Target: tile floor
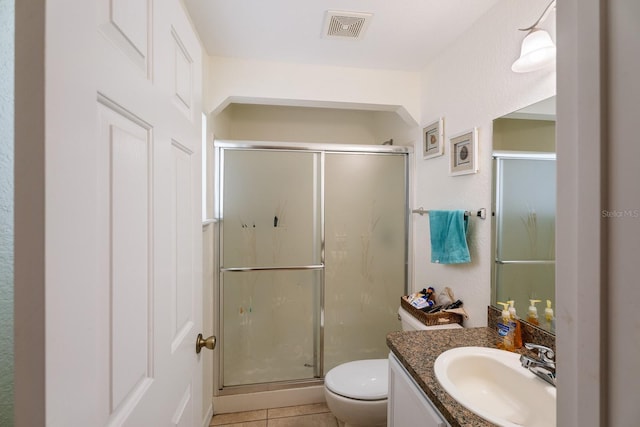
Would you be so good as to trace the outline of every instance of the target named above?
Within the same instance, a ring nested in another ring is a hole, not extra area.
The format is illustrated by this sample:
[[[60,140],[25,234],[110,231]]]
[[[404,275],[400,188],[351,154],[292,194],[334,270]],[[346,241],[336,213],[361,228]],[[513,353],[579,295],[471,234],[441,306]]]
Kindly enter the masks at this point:
[[[335,418],[324,403],[306,405],[233,413],[214,415],[210,426],[225,427],[337,427],[338,425]]]

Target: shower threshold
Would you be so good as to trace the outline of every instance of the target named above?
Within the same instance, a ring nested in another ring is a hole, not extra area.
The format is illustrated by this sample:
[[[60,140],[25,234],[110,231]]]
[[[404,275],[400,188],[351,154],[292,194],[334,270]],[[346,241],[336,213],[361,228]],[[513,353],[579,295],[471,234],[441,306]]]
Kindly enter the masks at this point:
[[[325,402],[324,391],[324,382],[321,378],[313,381],[265,384],[246,386],[238,386],[226,387],[213,396],[213,405],[215,414],[277,408],[282,407],[313,404]]]
[[[222,396],[242,394],[273,391],[296,389],[315,386],[324,386],[324,379],[320,378],[312,378],[314,379],[284,381],[258,384],[238,385],[226,386],[218,390],[218,395]]]

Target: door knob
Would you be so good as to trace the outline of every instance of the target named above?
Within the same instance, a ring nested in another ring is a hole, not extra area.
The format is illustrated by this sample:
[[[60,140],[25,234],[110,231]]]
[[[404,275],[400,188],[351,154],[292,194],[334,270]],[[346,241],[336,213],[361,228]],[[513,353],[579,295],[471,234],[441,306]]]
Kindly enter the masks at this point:
[[[212,350],[215,348],[217,340],[215,336],[211,336],[205,339],[204,339],[202,334],[201,333],[197,335],[196,346],[196,353],[198,354],[200,353],[202,348],[205,347],[208,349]]]

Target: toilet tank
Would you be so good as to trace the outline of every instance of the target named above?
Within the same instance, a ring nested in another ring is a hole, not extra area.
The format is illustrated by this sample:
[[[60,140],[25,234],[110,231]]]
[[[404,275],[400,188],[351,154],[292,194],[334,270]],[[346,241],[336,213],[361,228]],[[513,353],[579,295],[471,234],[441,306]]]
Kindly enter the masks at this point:
[[[425,325],[417,319],[411,314],[407,311],[401,307],[399,307],[398,312],[402,327],[402,331],[428,330],[443,329],[448,329],[463,328],[460,324],[455,323],[440,325],[429,326]]]

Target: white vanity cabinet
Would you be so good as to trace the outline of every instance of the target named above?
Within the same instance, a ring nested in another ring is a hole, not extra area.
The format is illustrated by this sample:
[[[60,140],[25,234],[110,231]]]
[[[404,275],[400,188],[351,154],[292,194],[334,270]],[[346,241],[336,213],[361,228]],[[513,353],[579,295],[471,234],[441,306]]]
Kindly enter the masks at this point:
[[[450,427],[450,424],[446,422],[444,418],[433,404],[394,355],[390,352],[389,357],[389,379],[388,402],[388,416],[387,427]]]

